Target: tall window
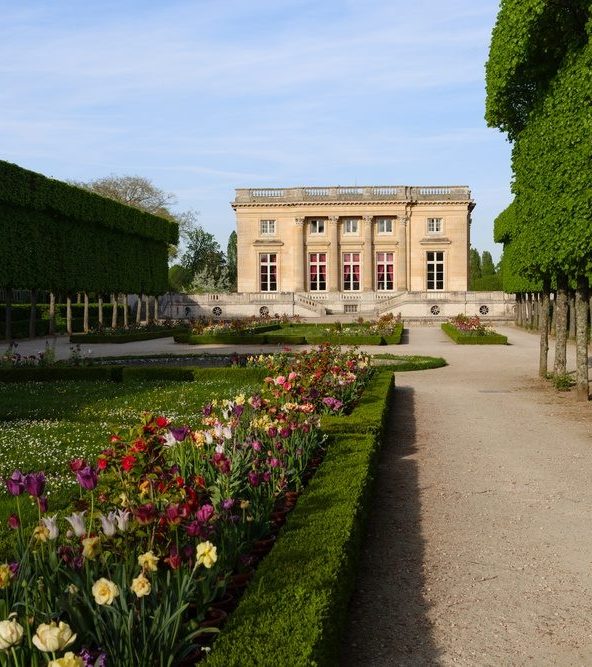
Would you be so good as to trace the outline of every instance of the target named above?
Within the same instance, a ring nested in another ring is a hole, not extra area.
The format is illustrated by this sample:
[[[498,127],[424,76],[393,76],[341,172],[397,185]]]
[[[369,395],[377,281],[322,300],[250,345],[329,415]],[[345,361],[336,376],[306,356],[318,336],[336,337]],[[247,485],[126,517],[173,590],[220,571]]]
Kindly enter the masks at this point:
[[[343,224],[343,234],[358,234],[358,219],[344,219]]]
[[[444,290],[444,251],[427,251],[427,290]]]
[[[377,231],[381,234],[392,233],[392,218],[377,218]]]
[[[326,253],[311,253],[309,256],[309,275],[310,291],[326,291],[326,278],[327,274]]]
[[[394,253],[390,252],[378,252],[376,256],[376,290],[394,290]]]
[[[310,222],[310,234],[325,234],[325,219],[312,219]]]
[[[267,220],[260,220],[260,233],[263,235],[275,235],[275,220],[265,219]]]
[[[273,292],[277,291],[277,253],[262,253],[260,256],[260,291],[265,292]]]
[[[427,232],[431,234],[440,233],[442,232],[442,218],[427,218]]]
[[[343,291],[355,291],[360,289],[360,253],[343,253]]]

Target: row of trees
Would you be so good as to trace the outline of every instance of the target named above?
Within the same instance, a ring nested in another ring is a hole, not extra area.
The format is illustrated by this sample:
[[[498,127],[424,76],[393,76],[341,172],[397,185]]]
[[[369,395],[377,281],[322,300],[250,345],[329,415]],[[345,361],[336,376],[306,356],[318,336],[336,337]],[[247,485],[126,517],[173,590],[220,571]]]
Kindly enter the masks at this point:
[[[555,292],[557,351],[554,373],[565,374],[565,348],[567,336],[567,305],[570,289],[574,290],[576,333],[576,386],[578,399],[588,400],[589,285],[592,272],[592,144],[589,137],[592,126],[592,9],[589,0],[558,2],[554,0],[502,0],[492,39],[486,71],[487,86],[486,117],[488,124],[505,132],[513,145],[512,157],[514,202],[496,221],[496,238],[504,242],[503,276],[505,291],[541,292],[541,336],[540,375],[547,375],[548,323],[551,290]]]
[[[469,257],[469,290],[474,291],[497,291],[502,290],[502,280],[500,267],[495,265],[492,257],[490,251],[484,251],[480,254],[475,248],[471,247]]]

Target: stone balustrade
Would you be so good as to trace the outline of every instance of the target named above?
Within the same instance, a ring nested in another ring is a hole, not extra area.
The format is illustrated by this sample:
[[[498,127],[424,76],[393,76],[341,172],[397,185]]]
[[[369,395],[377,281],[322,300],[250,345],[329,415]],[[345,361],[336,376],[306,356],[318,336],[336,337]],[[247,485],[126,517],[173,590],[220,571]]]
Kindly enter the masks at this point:
[[[468,186],[343,186],[332,187],[263,188],[253,188],[237,189],[234,204],[266,203],[362,201],[366,202],[373,201],[471,201],[471,193]]]

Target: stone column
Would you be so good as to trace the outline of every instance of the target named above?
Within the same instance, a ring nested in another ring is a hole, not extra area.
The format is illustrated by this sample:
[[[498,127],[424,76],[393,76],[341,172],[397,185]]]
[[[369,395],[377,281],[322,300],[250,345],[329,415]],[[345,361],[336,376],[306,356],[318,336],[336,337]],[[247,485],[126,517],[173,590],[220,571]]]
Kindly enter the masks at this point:
[[[329,292],[335,292],[339,291],[340,280],[339,279],[340,266],[339,249],[339,216],[329,216],[328,221],[329,240],[328,261],[328,283],[327,287]]]
[[[363,218],[363,259],[362,264],[363,268],[362,283],[362,292],[373,292],[374,274],[374,253],[372,233],[373,225],[373,216],[366,214]]]
[[[398,261],[397,274],[397,291],[408,291],[407,276],[407,231],[408,219],[406,215],[398,216],[398,253],[397,257]]]
[[[296,217],[294,220],[295,224],[294,241],[293,276],[293,292],[306,291],[305,259],[304,238],[304,217]]]

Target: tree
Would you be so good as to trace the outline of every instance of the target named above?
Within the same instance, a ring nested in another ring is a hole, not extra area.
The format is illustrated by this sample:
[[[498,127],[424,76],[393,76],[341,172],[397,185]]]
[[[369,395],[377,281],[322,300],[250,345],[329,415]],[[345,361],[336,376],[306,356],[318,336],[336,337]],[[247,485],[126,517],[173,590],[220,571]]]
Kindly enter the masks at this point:
[[[181,265],[190,272],[194,278],[197,274],[204,275],[204,272],[212,276],[215,281],[219,280],[223,273],[226,265],[224,255],[220,248],[219,244],[214,235],[204,230],[200,225],[186,232],[186,250],[181,259]]]
[[[483,277],[488,276],[492,276],[496,275],[496,271],[494,263],[490,251],[483,251],[481,258],[481,273]]]
[[[170,207],[176,204],[176,199],[173,193],[167,193],[156,186],[147,178],[135,175],[110,175],[110,176],[96,179],[88,182],[76,182],[72,184],[100,195],[167,219],[177,219],[171,212]]]
[[[230,283],[227,271],[223,270],[218,276],[205,268],[194,275],[193,279],[187,290],[190,294],[227,292],[230,291]]]
[[[482,273],[481,264],[481,259],[479,253],[475,248],[471,247],[469,257],[469,276],[470,290],[474,289],[475,283],[477,279],[481,278]]]
[[[184,291],[191,284],[193,276],[189,270],[179,264],[175,264],[169,268],[169,284],[171,291],[179,293]]]
[[[237,287],[237,236],[236,231],[233,231],[230,236],[228,241],[226,257],[227,269],[230,291],[236,291]]]

